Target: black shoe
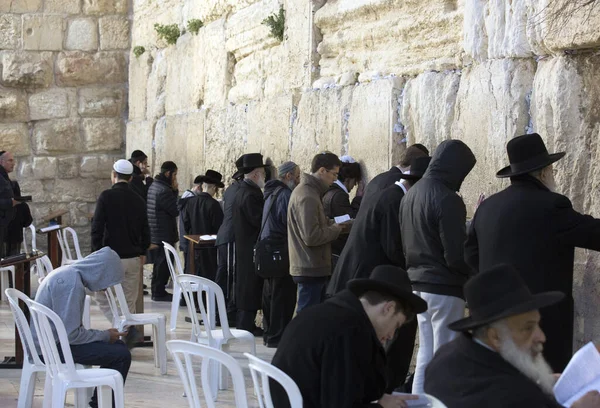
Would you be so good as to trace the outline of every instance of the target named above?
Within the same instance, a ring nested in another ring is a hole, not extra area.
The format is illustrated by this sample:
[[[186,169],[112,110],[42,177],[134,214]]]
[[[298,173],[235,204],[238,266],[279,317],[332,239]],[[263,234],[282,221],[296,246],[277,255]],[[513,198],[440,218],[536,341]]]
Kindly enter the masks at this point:
[[[145,284],[143,284],[143,289],[147,289],[147,285]]]
[[[149,292],[147,290],[143,290],[143,295],[145,296],[149,295]]]
[[[153,295],[151,299],[153,300],[151,301],[164,302],[171,302],[173,298],[172,294],[168,293],[166,293],[166,294],[158,296]]]
[[[262,337],[264,334],[264,330],[262,328],[258,327],[256,327],[252,332],[255,337]]]
[[[268,348],[275,348],[275,350],[278,346],[278,343],[267,343],[266,346]]]
[[[129,327],[128,333],[125,339],[125,342],[129,350],[130,349],[135,348],[137,344],[144,341],[144,339],[141,333],[137,330],[135,326],[130,326],[132,327]]]

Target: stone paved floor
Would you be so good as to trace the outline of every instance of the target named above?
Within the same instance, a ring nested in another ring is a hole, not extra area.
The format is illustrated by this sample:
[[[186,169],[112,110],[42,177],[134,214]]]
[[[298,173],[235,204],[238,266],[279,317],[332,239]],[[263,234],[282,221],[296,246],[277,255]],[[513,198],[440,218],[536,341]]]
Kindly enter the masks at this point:
[[[133,361],[125,386],[125,406],[129,408],[141,407],[146,408],[165,408],[188,407],[188,401],[182,396],[183,388],[172,359],[168,355],[168,372],[166,376],[161,376],[158,369],[154,367],[153,358],[153,352],[151,348],[137,348],[132,350]],[[0,407],[5,408],[16,407],[18,395],[21,370],[4,369],[0,371]],[[13,355],[13,339],[14,327],[11,313],[7,303],[0,303],[0,356]],[[252,407],[257,407],[258,403],[252,390],[252,380],[247,366],[247,362],[242,353],[248,351],[241,346],[232,346],[232,354],[243,367],[249,404]],[[167,340],[174,339],[180,339],[189,340],[190,331],[190,324],[185,322],[186,308],[180,308],[176,332],[170,332],[167,327]],[[162,312],[169,316],[170,303],[152,302],[147,295],[145,301],[145,312]],[[92,327],[102,329],[110,326],[97,307],[92,304]],[[217,407],[234,407],[232,391],[228,390],[219,392]],[[271,360],[275,350],[264,347],[261,338],[256,339],[258,357],[267,361]],[[41,407],[43,399],[43,374],[37,383],[33,407]],[[71,393],[67,398],[67,406],[72,406],[73,397]],[[147,326],[146,333],[151,332],[151,327]]]

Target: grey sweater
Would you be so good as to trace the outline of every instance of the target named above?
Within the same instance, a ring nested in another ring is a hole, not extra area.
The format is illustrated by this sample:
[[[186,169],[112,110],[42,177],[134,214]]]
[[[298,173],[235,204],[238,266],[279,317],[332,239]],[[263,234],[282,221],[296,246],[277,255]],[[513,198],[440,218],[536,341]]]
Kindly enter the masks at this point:
[[[77,345],[100,341],[108,342],[110,338],[108,330],[85,329],[82,324],[83,311],[86,292],[86,288],[92,291],[100,291],[121,282],[123,277],[123,269],[119,256],[107,246],[71,265],[63,266],[56,269],[43,280],[36,294],[35,301],[53,310],[61,319],[65,326],[70,345]],[[32,323],[32,332],[34,341],[39,349],[38,340]]]

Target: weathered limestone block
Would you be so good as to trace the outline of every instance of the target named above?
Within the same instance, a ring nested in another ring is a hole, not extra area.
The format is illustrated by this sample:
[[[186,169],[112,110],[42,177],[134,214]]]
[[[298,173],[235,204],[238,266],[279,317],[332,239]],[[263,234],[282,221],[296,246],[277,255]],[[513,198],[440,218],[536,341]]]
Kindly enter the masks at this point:
[[[194,18],[198,18],[206,23],[214,21],[227,15],[231,15],[261,0],[238,0],[234,1],[226,0],[205,0],[200,2],[196,1],[186,1],[183,5],[182,14],[185,21]]]
[[[0,13],[20,13],[37,12],[41,10],[42,4],[42,0],[11,0],[9,1],[4,1],[0,2]]]
[[[318,91],[312,91],[303,93],[298,104],[297,113],[293,119],[293,123],[291,147],[291,158],[304,169],[309,169],[311,161],[315,154],[328,150],[338,154],[342,153],[341,148],[347,136],[348,130],[348,122],[354,86],[343,88],[334,88]]]
[[[154,126],[153,122],[147,121],[131,121],[127,123],[126,132],[126,157],[130,157],[131,153],[135,150],[142,150],[148,157],[148,161],[149,165],[152,165],[154,158],[153,152],[154,134]]]
[[[52,53],[48,52],[42,52],[40,53],[16,51],[18,52],[4,52],[2,56],[2,84],[6,86],[17,87],[47,87],[52,83],[53,77],[53,66]]]
[[[47,13],[57,13],[76,14],[80,13],[81,9],[80,0],[44,0],[44,11]]]
[[[81,160],[79,156],[64,156],[58,158],[58,173],[60,178],[64,179],[68,179],[78,177],[79,173],[79,169]]]
[[[99,15],[104,14],[125,14],[127,11],[128,4],[127,0],[83,0],[83,10],[85,14]]]
[[[114,162],[113,157],[108,155],[102,155],[98,156],[92,155],[86,155],[81,158],[80,176],[84,178],[101,178],[105,179],[109,178],[112,170],[112,166]]]
[[[206,106],[225,106],[229,90],[231,86],[233,66],[235,64],[235,60],[232,54],[227,52],[223,44],[225,40],[225,29],[226,21],[224,18],[205,25],[203,28],[203,57],[202,61],[205,72],[204,89],[204,99],[203,104]]]
[[[205,164],[206,168],[212,168],[222,173],[227,183],[235,171],[235,160],[246,152],[244,143],[247,138],[248,133],[247,112],[247,105],[242,104],[238,105],[231,105],[224,109],[207,109],[204,127],[205,133],[205,144],[204,148],[205,156]]]
[[[19,49],[21,42],[21,31],[22,25],[20,16],[12,14],[5,14],[0,16],[0,49]]]
[[[82,88],[79,93],[78,112],[81,117],[119,117],[123,111],[124,99],[124,90],[121,88],[116,88],[101,87],[97,88]]]
[[[54,179],[57,175],[57,157],[34,157],[32,165],[33,177],[36,179]]]
[[[201,36],[187,35],[180,38],[176,47],[170,47],[165,50],[165,56],[168,68],[166,78],[166,95],[165,110],[167,115],[174,115],[192,110],[199,109],[203,103],[203,86],[205,79],[206,72],[204,69],[202,47],[203,38]]]
[[[129,46],[129,42],[130,26],[128,18],[125,16],[107,16],[99,19],[100,43],[100,48],[103,50],[120,49],[127,49]]]
[[[97,199],[96,190],[97,188],[95,183],[90,183],[89,180],[79,178],[77,179],[65,179],[57,178],[54,182],[49,195],[46,199],[46,201],[67,203],[76,202],[92,202]]]
[[[156,52],[149,77],[146,92],[147,97],[146,110],[146,117],[150,120],[156,120],[165,115],[166,85],[166,80],[168,67],[165,55],[165,50],[160,50]],[[140,85],[143,83],[141,80]]]
[[[30,154],[30,150],[29,133],[27,124],[23,123],[16,123],[12,124],[0,124],[0,144],[3,150],[10,151],[16,156],[24,156]]]
[[[14,122],[27,121],[27,101],[25,92],[20,90],[16,90],[0,89],[0,122]]]
[[[58,51],[62,49],[64,28],[64,21],[62,16],[52,15],[43,15],[38,14],[34,15],[23,15],[23,48],[26,50],[43,50]]]
[[[139,45],[145,46],[150,45],[157,45],[161,48],[167,46],[163,40],[159,41],[158,37],[154,28],[154,24],[179,24],[182,28],[182,9],[184,2],[180,0],[166,0],[160,1],[134,0],[133,5],[132,40],[132,47]],[[189,18],[202,18],[195,16]],[[137,41],[143,41],[143,43],[137,43]]]
[[[28,178],[26,179],[20,179],[19,183],[22,195],[31,195],[32,197],[33,203],[42,203],[50,200],[45,192],[45,187],[48,182],[47,180],[43,181],[36,180]],[[49,214],[49,211],[44,210],[44,212],[37,212],[33,211],[33,207],[30,205],[32,208],[33,217],[35,222],[41,218]],[[37,242],[40,242],[39,238]]]
[[[33,178],[32,161],[33,160],[29,157],[22,157],[24,158],[20,158],[17,162],[18,169],[16,172],[17,175],[19,180],[25,179],[29,179]]]
[[[84,146],[86,151],[120,150],[122,148],[123,140],[121,119],[117,118],[87,118],[82,120],[82,127],[84,139]]]
[[[35,123],[33,132],[34,150],[35,154],[78,152],[81,148],[81,140],[79,132],[79,120],[75,118],[70,119],[60,119],[37,122]]]
[[[462,24],[463,18],[462,3],[443,0],[424,1],[414,0],[405,1],[397,0],[341,0],[334,2],[328,2],[315,13],[315,21],[322,34],[323,38],[317,49],[320,55],[320,73],[322,77],[336,76],[344,72],[380,71],[384,74],[416,74],[429,69],[441,71],[462,66]]]
[[[148,50],[138,58],[130,57],[129,66],[129,80],[128,78],[130,92],[128,93],[129,107],[129,120],[145,119],[146,115],[146,107],[147,89],[149,86],[149,75],[152,68],[152,57],[150,52]]]
[[[407,81],[402,98],[402,108],[400,112],[400,121],[403,126],[408,146],[418,142],[423,144],[432,151],[441,142],[451,137],[451,129],[454,118],[456,100],[460,81],[459,73],[450,71],[445,73],[427,72]]]
[[[452,138],[462,140],[471,148],[477,159],[477,164],[462,185],[461,192],[467,206],[467,210],[470,215],[480,193],[484,193],[488,196],[502,188],[503,184],[494,176],[497,171],[508,164],[506,153],[506,143],[512,138],[527,132],[529,125],[529,103],[535,71],[535,61],[528,59],[505,59],[488,61],[468,68],[463,71],[455,107],[455,119],[452,129]]]
[[[96,20],[91,18],[79,18],[70,21],[68,27],[65,48],[68,50],[74,50],[93,51],[98,49],[98,28]]]
[[[76,89],[58,88],[51,88],[53,89],[46,90],[33,94],[29,98],[29,107],[31,120],[55,119],[69,117],[74,110],[74,106],[76,102]]]
[[[77,51],[67,51],[58,54],[56,63],[57,71],[57,80],[60,85],[67,86],[76,86],[92,84],[113,84],[126,82],[127,78],[127,62],[122,52],[100,52],[93,54]]]

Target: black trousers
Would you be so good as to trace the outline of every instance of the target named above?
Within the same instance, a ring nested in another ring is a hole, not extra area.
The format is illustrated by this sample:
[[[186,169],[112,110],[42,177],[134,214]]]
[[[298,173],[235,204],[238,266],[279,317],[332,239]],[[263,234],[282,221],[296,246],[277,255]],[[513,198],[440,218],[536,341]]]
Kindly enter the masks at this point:
[[[167,284],[170,277],[170,274],[163,246],[162,247],[162,243],[159,248],[155,249],[154,258],[153,270],[151,280],[151,295],[155,297],[159,297],[164,296],[167,294],[165,287]]]
[[[0,224],[0,258],[2,258],[6,256],[6,248],[7,230],[7,226],[1,226]]]
[[[398,331],[395,338],[386,351],[387,358],[386,373],[386,393],[390,393],[403,384],[407,377],[412,359],[415,344],[415,340],[418,326],[416,318],[410,322],[402,326]]]
[[[292,319],[297,299],[297,287],[290,275],[278,278],[268,278],[264,280],[262,299],[263,319],[264,333],[263,338],[265,345],[276,346],[279,342],[287,325]]]
[[[235,325],[235,321],[236,313],[234,284],[235,272],[235,260],[234,243],[229,243],[217,246],[217,267],[215,281],[221,288],[225,298],[228,317],[230,326]]]
[[[237,310],[236,319],[236,328],[241,330],[245,330],[253,333],[257,327],[255,323],[256,316],[258,311]]]

